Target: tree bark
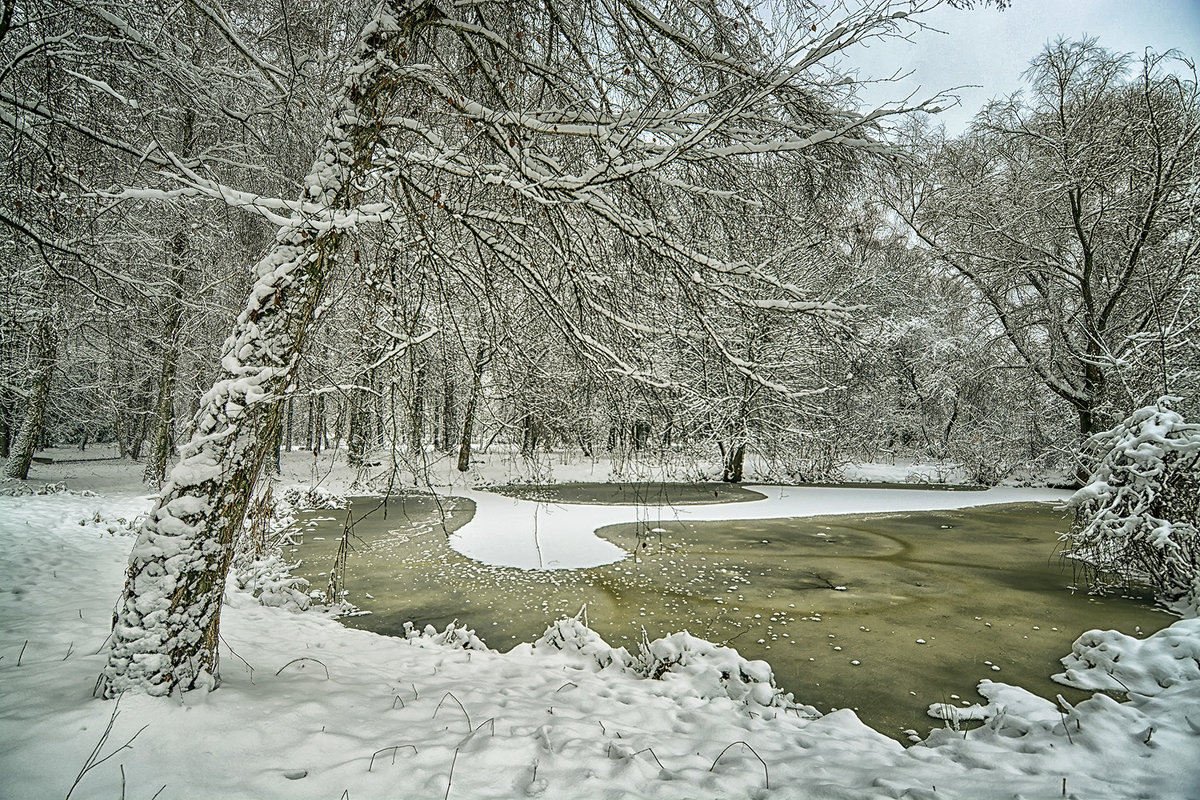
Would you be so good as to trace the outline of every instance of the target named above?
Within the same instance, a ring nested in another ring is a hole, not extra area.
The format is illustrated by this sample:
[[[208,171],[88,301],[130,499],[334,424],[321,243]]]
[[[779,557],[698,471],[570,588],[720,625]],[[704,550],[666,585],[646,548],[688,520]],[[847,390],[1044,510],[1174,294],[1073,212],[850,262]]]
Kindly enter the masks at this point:
[[[57,354],[57,342],[50,320],[43,316],[37,323],[34,338],[34,363],[24,417],[11,446],[4,470],[5,477],[23,480],[27,478],[35,449],[42,438],[45,409],[49,396]]]
[[[729,483],[740,483],[743,478],[744,462],[746,447],[746,443],[739,443],[730,447],[726,452],[722,481]]]
[[[452,448],[453,433],[455,427],[455,399],[456,389],[452,376],[445,375],[443,381],[442,428],[442,451],[448,451]],[[448,365],[444,366],[448,370]]]
[[[174,439],[174,404],[179,352],[179,335],[182,319],[182,283],[184,272],[184,258],[187,248],[187,235],[183,230],[176,234],[172,246],[171,280],[173,284],[166,313],[162,340],[164,349],[160,373],[158,399],[155,417],[154,443],[145,470],[144,477],[147,482],[159,485],[163,482]]]
[[[301,351],[318,315],[341,235],[334,212],[357,207],[363,195],[362,180],[371,165],[382,120],[393,112],[387,107],[394,94],[387,65],[402,59],[401,44],[428,19],[431,9],[421,4],[398,8],[389,0],[369,27],[358,50],[358,64],[348,75],[337,112],[305,184],[309,199],[325,207],[320,213],[296,213],[278,234],[273,248],[256,266],[257,281],[226,342],[217,380],[203,397],[193,433],[148,519],[142,525],[128,568],[125,588],[115,611],[111,650],[97,687],[105,698],[134,687],[155,696],[217,685],[219,618],[224,585],[244,515],[267,449],[282,421],[280,398],[284,396]]]
[[[409,435],[409,450],[415,459],[422,452],[425,426],[425,400],[426,364],[422,361],[412,366],[413,393],[412,400],[411,423]],[[417,355],[410,350],[411,358],[416,359]]]
[[[481,345],[478,350],[472,370],[472,384],[465,411],[459,447],[457,466],[458,471],[463,472],[469,471],[470,467],[472,434],[479,396],[482,391],[482,377],[483,371],[490,357],[489,351]]]

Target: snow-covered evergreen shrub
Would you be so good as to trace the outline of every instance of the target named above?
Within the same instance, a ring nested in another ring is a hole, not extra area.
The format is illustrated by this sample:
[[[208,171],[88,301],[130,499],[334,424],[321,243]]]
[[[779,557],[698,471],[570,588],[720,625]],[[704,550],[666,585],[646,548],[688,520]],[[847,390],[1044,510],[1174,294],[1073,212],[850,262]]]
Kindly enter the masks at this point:
[[[1142,408],[1112,429],[1091,438],[1099,460],[1087,484],[1068,501],[1067,507],[1075,510],[1076,519],[1071,531],[1063,536],[1069,548],[1065,555],[1087,564],[1094,590],[1102,590],[1115,583],[1144,582],[1173,601],[1195,590],[1200,572],[1200,425],[1189,423],[1171,408],[1175,398],[1163,397],[1154,405]]]

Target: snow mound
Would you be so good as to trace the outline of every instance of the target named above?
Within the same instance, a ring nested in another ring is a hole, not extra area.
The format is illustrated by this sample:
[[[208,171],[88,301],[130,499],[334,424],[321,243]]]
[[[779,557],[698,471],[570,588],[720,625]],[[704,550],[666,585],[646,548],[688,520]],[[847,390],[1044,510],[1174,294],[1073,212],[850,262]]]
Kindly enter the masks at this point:
[[[457,626],[457,621],[448,624],[444,631],[439,632],[431,625],[426,625],[422,630],[417,630],[413,622],[404,622],[405,637],[408,641],[416,643],[424,643],[456,649],[480,651],[487,651],[491,649],[476,635],[475,630]]]
[[[1114,630],[1087,632],[1076,640],[1070,655],[1061,660],[1067,670],[1052,677],[1058,682],[1081,689],[1124,692],[1153,696],[1179,684],[1200,680],[1200,619],[1183,619],[1143,640],[1131,637]]]
[[[614,670],[642,678],[672,684],[681,688],[686,696],[707,699],[727,698],[743,705],[756,707],[760,713],[769,708],[787,708],[815,718],[821,716],[814,708],[796,704],[792,695],[777,688],[770,665],[766,661],[745,659],[734,649],[698,638],[685,631],[651,641],[644,638],[635,657],[622,648],[613,648],[577,618],[562,618],[551,625],[531,647],[534,653],[556,652],[578,656],[594,670]]]

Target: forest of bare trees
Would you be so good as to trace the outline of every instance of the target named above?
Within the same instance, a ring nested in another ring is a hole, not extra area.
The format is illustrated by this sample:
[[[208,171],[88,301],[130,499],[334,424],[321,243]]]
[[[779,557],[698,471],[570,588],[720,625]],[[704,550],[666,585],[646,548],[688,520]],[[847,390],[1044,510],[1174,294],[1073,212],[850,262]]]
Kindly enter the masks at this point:
[[[416,474],[434,457],[470,471],[473,453],[501,447],[527,458],[551,450],[720,464],[712,478],[741,482],[752,458],[765,475],[787,481],[835,480],[845,463],[909,458],[960,465],[974,482],[1075,476],[1084,439],[1163,394],[1194,404],[1200,376],[1196,193],[1200,122],[1193,66],[1178,54],[1114,54],[1090,40],[1053,42],[1030,67],[1023,92],[991,102],[959,136],[937,127],[938,97],[864,110],[841,55],[857,43],[911,32],[928,3],[773,4],[769,13],[735,2],[524,0],[252,3],[45,0],[7,3],[0,27],[0,138],[3,148],[0,452],[9,478],[25,478],[38,448],[112,443],[163,491],[136,547],[103,681],[106,694],[136,683],[160,694],[211,682],[224,577],[255,485],[289,451],[336,452],[358,467]]]

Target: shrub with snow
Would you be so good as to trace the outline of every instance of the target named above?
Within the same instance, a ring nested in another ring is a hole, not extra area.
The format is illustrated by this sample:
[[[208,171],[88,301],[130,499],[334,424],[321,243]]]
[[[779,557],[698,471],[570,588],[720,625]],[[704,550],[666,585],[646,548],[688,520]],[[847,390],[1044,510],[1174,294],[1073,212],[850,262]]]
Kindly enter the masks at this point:
[[[298,565],[286,563],[277,551],[258,557],[247,557],[235,565],[233,576],[238,588],[249,593],[265,606],[289,608],[300,611],[307,610],[312,603],[305,590],[309,584],[307,580],[291,575],[291,569]]]
[[[734,649],[697,638],[686,632],[680,632],[652,641],[645,637],[640,643],[638,655],[632,655],[624,648],[613,648],[577,617],[558,619],[532,646],[533,651],[556,651],[581,655],[593,663],[596,670],[612,669],[641,678],[687,683],[691,696],[710,698],[726,697],[744,704],[767,708],[789,708],[816,716],[817,712],[811,707],[795,703],[793,696],[780,690],[775,684],[772,670],[767,662],[746,660]]]
[[[282,508],[290,510],[301,509],[319,509],[328,510],[346,508],[346,500],[344,496],[318,487],[305,488],[298,486],[290,486],[279,492],[279,503]]]
[[[624,670],[633,666],[633,659],[624,647],[614,648],[606,643],[600,635],[586,626],[578,617],[572,618],[563,617],[554,622],[532,646],[534,650],[550,648],[565,652],[578,653],[594,660],[598,670],[615,667],[619,670]]]
[[[436,645],[459,649],[485,651],[489,649],[486,645],[476,634],[474,630],[458,626],[456,621],[447,624],[446,628],[440,632],[431,625],[427,625],[419,631],[413,622],[404,622],[405,638],[410,641],[426,641]]]
[[[1200,425],[1189,423],[1171,407],[1176,398],[1163,397],[1156,404],[1138,410],[1111,430],[1095,435],[1091,441],[1098,453],[1098,463],[1088,483],[1068,501],[1067,507],[1075,510],[1076,519],[1071,531],[1063,536],[1070,550],[1065,554],[1088,565],[1094,590],[1102,590],[1115,583],[1144,582],[1173,601],[1195,591],[1200,573]]]

